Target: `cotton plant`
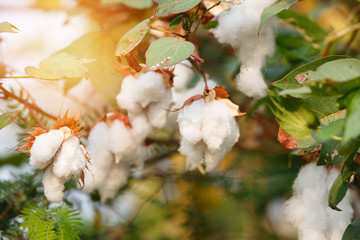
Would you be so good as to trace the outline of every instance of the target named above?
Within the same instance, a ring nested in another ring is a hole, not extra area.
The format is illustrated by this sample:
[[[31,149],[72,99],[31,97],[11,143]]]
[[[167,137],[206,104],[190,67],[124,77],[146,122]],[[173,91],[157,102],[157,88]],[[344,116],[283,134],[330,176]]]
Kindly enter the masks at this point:
[[[351,222],[354,211],[352,207],[350,193],[348,192],[338,206],[343,211],[336,211],[328,206],[328,197],[329,191],[333,183],[339,174],[339,170],[334,167],[329,169],[323,166],[317,166],[314,162],[308,164],[301,169],[293,185],[293,196],[284,204],[284,213],[289,222],[293,224],[298,229],[298,240],[317,240],[321,239],[326,240],[340,240],[346,228]]]
[[[87,149],[92,158],[92,162],[89,166],[89,170],[86,174],[84,191],[90,192],[97,188],[100,193],[102,202],[114,198],[118,189],[126,183],[129,175],[130,165],[134,163],[141,168],[143,164],[141,157],[141,151],[143,139],[139,139],[133,132],[132,126],[129,121],[128,117],[122,113],[111,111],[99,119],[95,124],[89,133]]]
[[[230,44],[237,52],[239,60],[242,65],[239,73],[236,79],[238,89],[245,94],[250,97],[260,98],[265,96],[267,87],[262,73],[262,69],[265,63],[266,57],[272,56],[275,51],[275,33],[279,20],[275,17],[270,18],[263,26],[259,34],[258,31],[260,24],[261,15],[264,9],[276,2],[276,0],[244,0],[238,2],[238,5],[232,4],[230,8],[219,16],[219,26],[215,28],[213,33],[219,42]]]
[[[67,117],[67,112],[62,119],[59,117],[50,130],[38,127],[34,128],[33,132],[27,133],[31,135],[23,139],[20,143],[26,143],[16,148],[17,152],[18,151],[30,154],[30,165],[41,170],[45,170],[42,181],[44,188],[45,197],[52,202],[61,202],[64,194],[64,183],[72,179],[84,183],[84,173],[87,163],[91,159],[87,156],[87,152],[80,140],[80,133],[79,118],[74,115]]]
[[[186,170],[192,170],[198,167],[202,164],[206,164],[206,171],[212,171],[232,148],[237,141],[240,135],[238,125],[234,117],[242,115],[239,110],[238,106],[234,104],[228,99],[228,95],[224,87],[215,87],[213,90],[204,90],[204,95],[196,95],[187,100],[182,108],[177,120],[181,137],[179,152],[186,156]]]
[[[152,127],[162,128],[166,125],[168,110],[173,105],[171,88],[172,86],[171,78],[172,80],[171,72],[167,71],[162,71],[153,71],[141,72],[134,75],[129,75],[123,79],[120,92],[116,97],[117,102],[119,107],[127,110],[130,119],[133,124],[134,130],[139,137],[141,138],[147,135],[151,132]]]

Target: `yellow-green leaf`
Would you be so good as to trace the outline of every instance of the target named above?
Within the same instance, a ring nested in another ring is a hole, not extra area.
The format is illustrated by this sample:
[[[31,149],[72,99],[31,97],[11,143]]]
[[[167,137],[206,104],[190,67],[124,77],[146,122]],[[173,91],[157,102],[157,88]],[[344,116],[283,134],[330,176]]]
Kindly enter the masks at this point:
[[[0,25],[0,33],[3,32],[16,33],[16,31],[14,31],[14,29],[19,31],[19,29],[18,29],[13,25],[7,22],[1,22]]]
[[[168,38],[163,38],[159,39],[151,44],[146,53],[146,64],[150,67],[157,67],[164,66],[168,67],[178,63],[186,59],[191,56],[195,49],[194,45],[190,42],[186,41],[182,41],[176,38],[170,37],[166,37]]]
[[[71,55],[64,53],[58,53],[53,55],[49,58],[41,61],[38,68],[30,66],[25,68],[25,72],[30,76],[42,79],[49,80],[61,80],[69,78],[76,78],[80,79],[87,76],[88,69],[86,68],[84,64],[89,62],[93,60],[76,57],[78,56]]]
[[[124,56],[134,49],[144,38],[150,28],[150,19],[145,19],[134,27],[123,36],[118,43],[116,47],[115,56]]]
[[[8,125],[13,121],[14,121],[17,116],[19,113],[18,109],[17,111],[16,111],[5,113],[1,115],[0,116],[0,129],[1,129]]]
[[[116,42],[114,40],[111,36],[98,32],[91,32],[93,33],[88,33],[76,40],[68,47],[61,51],[64,52],[87,58],[95,59],[95,61],[87,64],[89,79],[96,90],[106,99],[111,103],[115,105],[116,104],[115,97],[119,93],[123,76],[115,70],[115,65],[117,61],[114,55]],[[123,30],[123,32],[127,30],[125,25]]]
[[[191,9],[197,5],[202,1],[200,0],[160,0],[158,1],[157,12],[157,16],[163,17],[168,15],[171,14],[175,14],[185,12]]]

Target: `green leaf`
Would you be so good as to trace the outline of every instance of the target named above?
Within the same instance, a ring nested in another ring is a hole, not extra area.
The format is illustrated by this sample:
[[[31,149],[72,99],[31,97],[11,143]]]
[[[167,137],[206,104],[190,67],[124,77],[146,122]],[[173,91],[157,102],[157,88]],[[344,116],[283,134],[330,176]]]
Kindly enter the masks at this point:
[[[314,82],[315,81],[319,81],[323,79],[329,79],[334,81],[343,83],[344,82],[355,79],[360,77],[360,60],[351,58],[345,59],[340,59],[327,62],[318,67],[316,70],[310,70],[303,73],[298,77],[303,78],[306,83]]]
[[[181,15],[178,16],[171,21],[169,25],[169,29],[171,30],[175,29],[181,24],[183,17],[182,13]]]
[[[261,30],[263,25],[272,17],[280,12],[285,9],[287,9],[293,4],[298,1],[296,0],[282,0],[275,3],[267,8],[262,12],[260,25],[258,31],[259,33]]]
[[[107,4],[123,4],[129,7],[136,9],[145,9],[149,8],[153,6],[153,1],[151,0],[101,0],[102,3]]]
[[[131,51],[143,40],[150,28],[150,19],[145,19],[130,30],[123,36],[117,44],[115,52],[115,56],[124,56],[128,54]]]
[[[344,134],[343,145],[347,145],[352,140],[360,136],[360,120],[359,122],[360,116],[360,90],[358,90],[351,93],[348,97],[347,95],[348,101],[348,102],[346,106],[347,107],[347,111],[345,123],[345,129]]]
[[[306,37],[306,38],[309,42],[309,40],[313,42],[322,42],[327,36],[329,34],[314,21],[309,18],[305,15],[300,14],[291,10],[282,10],[278,15],[279,18],[284,20],[295,27],[299,32],[307,36]]]
[[[69,78],[76,78],[80,79],[87,76],[88,70],[84,64],[94,61],[95,60],[91,60],[82,58],[72,55],[65,53],[58,53],[53,55],[49,58],[41,61],[38,68],[30,66],[25,68],[25,72],[30,76],[42,79],[49,80],[63,80]]]
[[[341,155],[339,155],[338,149],[340,145],[340,142],[336,140],[331,140],[324,142],[322,145],[319,157],[317,164],[318,166],[323,165],[330,164],[334,164],[341,163],[345,158],[345,156]]]
[[[200,0],[159,0],[157,8],[157,16],[162,17],[166,16],[170,14],[175,14],[185,12],[191,9],[197,5],[202,1]]]
[[[298,75],[307,71],[312,70],[316,70],[317,68],[325,63],[335,60],[349,58],[346,56],[329,56],[327,57],[321,58],[309,63],[303,65],[299,67],[292,71],[284,77],[281,79],[273,83],[274,86],[279,88],[282,89],[290,89],[299,88],[303,85],[298,82],[300,82],[305,81],[299,77],[303,76],[302,75]],[[295,79],[297,78],[298,80]]]
[[[340,211],[342,210],[337,207],[337,206],[341,201],[344,197],[348,189],[350,183],[350,179],[353,174],[350,172],[344,176],[341,174],[339,175],[333,184],[329,192],[328,201],[329,207],[330,207],[335,210]]]
[[[150,67],[155,67],[164,66],[168,67],[178,63],[186,59],[191,56],[195,49],[194,45],[191,42],[178,40],[177,38],[168,37],[159,39],[152,43],[145,54],[146,58],[146,64]]]
[[[204,29],[208,29],[215,28],[219,25],[218,21],[211,21],[207,23],[204,27]]]
[[[276,117],[280,126],[283,128],[286,133],[293,137],[297,139],[308,139],[311,135],[311,128],[315,128],[320,124],[314,113],[302,104],[297,101],[298,100],[287,98],[281,98],[271,97],[271,109],[273,113]]]
[[[349,224],[344,233],[342,237],[342,240],[353,240],[360,239],[360,217],[358,217],[350,224]]]
[[[16,33],[16,31],[14,31],[14,29],[19,31],[19,29],[18,29],[13,25],[7,22],[1,22],[0,25],[0,33],[3,32]]]
[[[333,138],[334,137],[340,137],[340,135],[342,135],[345,124],[345,119],[344,121],[345,115],[345,111],[342,111],[343,115],[342,113],[343,118],[335,120],[336,121],[331,121],[329,125],[322,125],[319,129],[314,136],[314,138],[320,142],[325,142]]]
[[[1,115],[0,116],[0,129],[4,128],[5,127],[15,120],[15,119],[19,113],[21,111],[14,111],[12,112],[5,113]]]

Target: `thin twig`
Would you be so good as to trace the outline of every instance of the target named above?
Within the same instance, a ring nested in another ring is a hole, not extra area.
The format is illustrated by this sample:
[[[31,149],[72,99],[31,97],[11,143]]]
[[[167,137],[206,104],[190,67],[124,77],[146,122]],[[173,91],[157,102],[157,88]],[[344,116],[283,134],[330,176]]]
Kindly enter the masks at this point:
[[[209,90],[207,82],[207,79],[205,74],[200,65],[196,64],[198,63],[193,60],[194,59],[189,58],[189,59],[191,63],[194,67],[202,76],[204,80],[205,84],[204,93],[207,93]]]
[[[201,17],[198,22],[193,32],[189,38],[188,40],[191,40],[193,38],[199,27],[201,22],[203,19],[206,13],[208,12],[215,7],[221,4],[220,0],[219,2],[215,3],[214,5],[207,9],[203,12]]]
[[[185,36],[177,33],[175,32],[170,31],[162,29],[161,29],[151,26],[151,29],[162,32],[172,34],[178,36],[182,38],[185,38]]]
[[[7,90],[0,84],[0,89],[4,95],[5,96],[1,97],[0,98],[6,99],[9,98],[9,97],[14,99],[35,111],[42,114],[43,115],[50,118],[54,120],[58,119],[57,118],[48,113],[44,112],[41,108],[36,105],[37,104],[28,103],[28,101],[22,98],[17,96],[11,92],[10,92]]]

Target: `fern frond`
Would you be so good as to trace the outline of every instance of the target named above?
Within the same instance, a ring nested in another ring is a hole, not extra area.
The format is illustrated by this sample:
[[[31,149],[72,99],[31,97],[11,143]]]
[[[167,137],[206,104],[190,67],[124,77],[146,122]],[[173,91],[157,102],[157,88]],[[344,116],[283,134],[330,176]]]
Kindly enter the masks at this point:
[[[59,240],[74,240],[80,239],[79,234],[81,230],[82,225],[80,221],[79,214],[75,211],[63,206],[56,208],[52,209],[32,205],[22,210],[24,222],[20,225],[25,229],[27,229],[26,233],[30,240],[34,239]]]

